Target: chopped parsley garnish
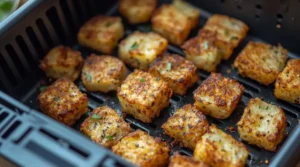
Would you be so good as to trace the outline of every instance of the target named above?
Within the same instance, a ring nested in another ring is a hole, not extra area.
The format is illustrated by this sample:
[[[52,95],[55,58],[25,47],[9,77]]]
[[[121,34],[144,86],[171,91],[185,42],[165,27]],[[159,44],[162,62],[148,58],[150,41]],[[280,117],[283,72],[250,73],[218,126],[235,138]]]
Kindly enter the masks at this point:
[[[134,50],[138,48],[138,43],[136,42],[134,42],[132,46],[131,45],[130,50]]]
[[[158,77],[157,76],[155,80],[158,81],[161,79]]]
[[[93,114],[91,118],[95,120],[97,120],[101,119],[101,116],[97,114]]]
[[[269,108],[269,106],[267,106],[266,109],[267,111]]]
[[[230,40],[233,41],[234,40],[238,40],[239,38],[235,36],[232,36]]]
[[[171,63],[167,63],[167,69],[169,72],[172,68],[172,64]]]
[[[48,86],[41,86],[40,88],[40,92],[44,91]]]
[[[144,82],[145,81],[144,78],[140,78],[140,82]]]
[[[208,42],[206,41],[203,42],[203,47],[205,50],[208,49]]]
[[[52,100],[56,101],[60,100],[60,97],[54,97],[54,99]]]
[[[106,27],[108,27],[112,25],[112,23],[111,22],[107,22],[106,25]]]
[[[107,139],[111,141],[113,140],[113,137],[111,136],[106,136],[106,140]]]
[[[86,74],[86,79],[87,81],[91,81],[92,79],[92,78],[91,74],[87,73]]]
[[[226,29],[225,28],[224,33],[227,37],[229,35],[229,31]]]

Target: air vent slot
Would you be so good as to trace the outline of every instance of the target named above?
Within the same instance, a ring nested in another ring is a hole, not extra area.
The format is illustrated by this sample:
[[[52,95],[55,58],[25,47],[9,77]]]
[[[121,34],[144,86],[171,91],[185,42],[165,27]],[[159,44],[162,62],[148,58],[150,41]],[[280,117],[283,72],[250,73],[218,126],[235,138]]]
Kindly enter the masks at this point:
[[[29,65],[32,71],[33,70],[37,68],[37,66],[38,58],[34,59],[32,54],[31,54],[27,45],[24,41],[23,37],[19,35],[16,38],[16,42],[20,48],[23,54],[23,55],[27,55],[23,57],[25,57],[26,58]]]
[[[63,31],[63,28],[60,20],[58,16],[58,14],[56,8],[53,7],[49,9],[46,13],[46,14],[54,29],[61,43],[65,43],[66,35]]]
[[[5,48],[9,56],[12,60],[18,71],[21,75],[22,78],[24,79],[27,75],[26,70],[21,61],[18,57],[17,53],[16,53],[14,48],[9,44],[5,46]],[[24,61],[23,63],[25,63]]]
[[[3,139],[7,139],[21,124],[21,122],[19,121],[15,121],[5,132],[2,136]]]
[[[4,80],[6,79],[7,76],[7,78],[10,82],[12,86],[16,86],[17,85],[17,81],[12,72],[12,71],[4,58],[4,57],[0,52],[0,69],[2,66],[2,68],[6,75],[6,77],[4,76],[2,76],[1,75],[0,80]]]

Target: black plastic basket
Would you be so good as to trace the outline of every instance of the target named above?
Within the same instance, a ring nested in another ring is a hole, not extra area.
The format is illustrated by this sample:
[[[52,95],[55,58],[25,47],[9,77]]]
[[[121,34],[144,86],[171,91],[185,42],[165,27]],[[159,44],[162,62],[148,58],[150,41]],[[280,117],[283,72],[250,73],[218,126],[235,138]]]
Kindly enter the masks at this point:
[[[40,85],[47,80],[42,71],[38,68],[39,60],[53,47],[59,44],[67,45],[82,52],[84,58],[93,52],[79,46],[76,37],[79,27],[89,18],[97,14],[120,15],[117,10],[117,1],[81,0],[31,0],[5,20],[0,26],[0,89],[4,92],[0,92],[0,114],[0,153],[7,161],[20,166],[129,166],[129,164],[109,151],[93,143],[86,137],[75,131],[79,129],[80,124],[86,118],[83,117],[71,128],[65,126],[40,113],[36,99],[39,92]],[[267,87],[238,75],[237,71],[231,69],[231,65],[239,52],[249,40],[260,41],[264,38],[265,42],[276,44],[280,43],[291,51],[288,57],[299,58],[300,48],[296,46],[300,40],[300,14],[297,10],[300,6],[299,0],[254,0],[190,0],[188,1],[202,9],[200,23],[191,34],[190,37],[195,36],[198,29],[202,27],[209,16],[210,12],[227,14],[242,20],[250,26],[250,33],[235,51],[231,59],[222,63],[217,71],[228,77],[234,78],[244,85],[246,89],[241,101],[232,115],[227,120],[219,120],[208,117],[209,122],[216,125],[239,140],[238,132],[229,131],[227,127],[234,126],[240,118],[250,98],[261,97],[265,100],[283,108],[287,118],[287,136],[283,143],[276,152],[270,152],[246,143],[250,153],[247,163],[248,166],[295,166],[300,159],[300,128],[299,124],[300,114],[300,106],[284,102],[276,99],[273,94],[274,85]],[[169,137],[163,134],[160,127],[175,110],[188,103],[193,103],[192,92],[201,82],[189,90],[186,97],[176,96],[171,97],[171,106],[162,112],[160,117],[156,119],[150,124],[145,124],[127,115],[126,121],[131,123],[133,129],[141,129],[148,132],[153,136],[161,137],[167,141],[172,141]],[[107,105],[117,110],[121,115],[121,107],[114,92],[106,94],[98,93],[87,93],[79,80],[75,82],[80,89],[88,94],[90,110],[103,105]],[[136,30],[148,31],[151,23],[135,26],[129,25],[124,21],[126,36]],[[190,150],[177,146],[173,146],[171,153],[178,151],[183,154],[192,155]],[[169,44],[168,52],[184,55],[181,49]],[[209,73],[199,71],[201,81],[208,77]],[[170,3],[170,0],[164,0],[159,3]],[[0,158],[0,167],[2,162]]]

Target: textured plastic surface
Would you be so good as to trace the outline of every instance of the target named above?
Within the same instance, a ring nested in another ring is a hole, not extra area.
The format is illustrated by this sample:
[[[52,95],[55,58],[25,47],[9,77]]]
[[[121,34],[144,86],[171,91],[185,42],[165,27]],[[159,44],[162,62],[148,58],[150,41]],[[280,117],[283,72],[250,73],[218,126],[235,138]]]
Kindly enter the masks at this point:
[[[14,18],[7,21],[0,31],[0,41],[7,41],[0,44],[0,88],[31,108],[35,110],[39,110],[36,100],[41,85],[49,84],[43,73],[38,68],[39,59],[41,59],[50,48],[58,44],[62,43],[81,51],[86,58],[93,51],[80,47],[76,41],[76,33],[84,21],[97,13],[105,11],[109,9],[105,14],[110,15],[119,15],[115,1],[106,2],[102,2],[95,0],[57,0],[49,1],[35,0],[22,7],[24,13],[15,13]],[[277,43],[280,38],[268,38],[275,31],[284,31],[288,35],[294,31],[288,32],[286,29],[278,30],[274,23],[272,31],[266,24],[259,25],[256,29],[255,18],[251,12],[244,11],[241,9],[253,7],[254,9],[259,8],[255,2],[243,1],[219,1],[215,0],[207,1],[191,1],[190,2],[202,8],[200,23],[196,29],[191,33],[190,37],[195,36],[198,29],[204,25],[206,20],[210,15],[206,10],[214,12],[226,13],[241,19],[251,26],[250,33],[235,51],[231,59],[227,61],[223,61],[217,71],[228,77],[234,78],[244,85],[246,89],[241,101],[232,115],[226,120],[218,120],[208,117],[210,123],[213,123],[240,141],[237,131],[228,130],[228,127],[235,126],[250,98],[255,97],[262,97],[266,101],[273,103],[282,107],[287,117],[287,137],[284,146],[280,146],[279,150],[275,153],[266,151],[254,146],[246,144],[250,152],[251,152],[247,162],[247,166],[267,166],[266,162],[272,162],[271,165],[276,166],[293,166],[297,163],[299,152],[299,127],[291,134],[297,125],[300,117],[300,106],[276,100],[273,94],[274,85],[267,87],[259,84],[254,81],[244,78],[238,75],[236,70],[232,69],[231,65],[239,52],[249,40],[261,41],[261,38],[257,38],[257,34],[262,36],[270,42]],[[161,112],[160,117],[156,119],[150,124],[145,124],[136,120],[129,116],[126,117],[126,121],[130,122],[133,129],[141,129],[148,132],[153,136],[161,137],[167,141],[173,141],[167,136],[162,134],[161,126],[175,111],[175,110],[188,103],[193,103],[192,93],[195,89],[210,74],[199,70],[201,81],[189,90],[187,96],[172,96],[170,107]],[[114,92],[106,94],[96,93],[88,93],[89,103],[89,108],[92,109],[99,106],[107,105],[115,109],[121,114],[121,107]],[[62,125],[45,116],[31,110],[30,115],[39,115],[46,122],[50,121],[55,133],[61,134],[60,128],[67,129]],[[124,22],[127,35],[138,29],[142,31],[148,31],[151,24],[145,24],[137,26],[131,26]],[[177,151],[189,155],[193,155],[190,150],[177,146],[173,146],[172,152]],[[175,46],[169,45],[168,52],[177,53],[184,56],[182,50]],[[261,19],[267,19],[268,11],[260,4]],[[293,47],[293,43],[283,40],[286,44],[284,46],[300,54],[300,51]],[[70,135],[65,137],[64,140],[71,141],[78,137],[70,131]],[[71,154],[66,154],[62,156],[77,162],[78,157]],[[80,145],[95,145],[86,138],[81,136],[78,138],[85,138]],[[86,117],[82,117],[73,128],[78,130],[81,123]],[[52,157],[47,154],[38,161],[48,160],[54,157]],[[86,92],[81,82],[77,81],[76,83],[83,92]],[[296,34],[290,41],[297,41],[300,36]],[[295,54],[289,53],[289,57],[300,58]],[[282,25],[282,28],[289,28],[289,25]],[[268,27],[270,29],[269,33],[264,29]],[[276,2],[274,6],[281,7]],[[25,164],[29,161],[20,161]],[[21,118],[26,122],[28,122],[25,118]],[[53,151],[52,148],[45,149]],[[8,152],[2,154],[7,156]],[[99,150],[101,147],[94,147]],[[112,55],[117,56],[116,52]],[[35,147],[35,144],[29,147]],[[107,153],[106,149],[103,154]],[[289,148],[293,145],[293,149]],[[290,150],[289,154],[285,154]]]

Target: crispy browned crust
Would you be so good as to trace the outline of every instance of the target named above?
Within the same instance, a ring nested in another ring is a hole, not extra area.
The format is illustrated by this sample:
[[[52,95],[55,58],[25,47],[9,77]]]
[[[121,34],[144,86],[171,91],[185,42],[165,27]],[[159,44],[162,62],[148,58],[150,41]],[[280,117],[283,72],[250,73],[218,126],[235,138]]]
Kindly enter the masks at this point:
[[[209,72],[213,72],[216,71],[216,67],[220,62],[222,58],[221,51],[218,47],[217,44],[216,32],[206,30],[202,30],[202,34],[201,32],[198,36],[190,39],[184,43],[181,47],[184,51],[186,55],[186,58],[194,63],[197,67],[201,69]]]
[[[139,31],[135,31],[135,32],[131,34],[126,38],[119,43],[119,48],[118,52],[119,58],[125,62],[127,64],[137,69],[146,70],[149,68],[150,63],[151,63],[158,57],[162,56],[163,54],[167,49],[168,45],[168,41],[160,35],[156,33],[153,32],[145,33]],[[135,44],[136,48],[132,49],[132,48]]]
[[[202,136],[201,140],[198,142],[194,151],[194,159],[199,160],[207,164],[212,167],[243,167],[246,163],[248,155],[249,154],[246,148],[243,143],[239,142],[233,138],[233,137],[219,129],[214,125],[210,126],[206,134]]]
[[[40,108],[44,113],[57,120],[69,126],[73,124],[84,114],[88,111],[88,99],[86,94],[80,92],[76,85],[70,80],[66,78],[61,78],[63,79],[59,79],[39,94],[38,99]]]
[[[244,91],[244,87],[238,82],[235,80],[228,78],[224,77],[220,74],[216,73],[211,73],[211,75],[196,89],[194,93],[195,105],[197,108],[205,114],[210,115],[216,118],[223,119],[227,118],[233,111],[237,106],[238,102],[239,102]],[[206,97],[211,99],[210,101],[204,100],[207,98]],[[220,110],[223,110],[223,113],[220,112]],[[208,106],[210,105],[211,107]]]
[[[244,113],[241,119],[238,123],[238,131],[242,139],[250,143],[250,144],[254,144],[267,150],[271,151],[275,151],[277,146],[282,140],[285,134],[286,122],[286,118],[284,113],[281,108],[267,103],[258,98],[250,100],[247,106],[244,111]],[[277,111],[275,114],[275,109]]]
[[[193,150],[195,148],[197,141],[199,141],[200,140],[202,135],[205,134],[209,125],[207,120],[206,118],[200,111],[190,104],[187,104],[181,108],[176,111],[174,115],[167,120],[162,126],[163,129],[166,134],[170,136],[176,140],[181,142],[184,146],[189,148]]]
[[[300,60],[298,59],[291,59],[287,64],[287,65],[282,72],[278,75],[275,86],[275,96],[280,99],[283,100],[293,103],[300,104]]]
[[[114,57],[107,55],[98,56],[94,54],[91,54],[90,56],[85,59],[84,65],[82,70],[81,79],[87,91],[100,91],[106,93],[110,91],[115,90],[120,86],[122,81],[127,77],[128,71],[124,63],[120,60]]]
[[[182,155],[180,155],[177,151],[172,157],[170,163],[168,167],[210,167],[204,163],[200,161],[198,161],[194,159],[191,157],[186,156]]]
[[[220,50],[223,57],[223,59],[229,59],[233,51],[233,49],[237,47],[242,40],[246,35],[249,29],[247,25],[241,21],[231,17],[225,15],[217,14],[213,14],[208,20],[203,28],[199,31],[199,35],[201,35],[203,30],[207,30],[209,31],[216,32],[217,34],[217,39],[216,44],[217,46]]]
[[[117,45],[118,41],[123,37],[124,32],[124,28],[120,17],[106,16],[99,15],[92,18],[86,22],[84,24],[80,29],[78,35],[78,40],[81,45],[95,50],[106,54],[111,54],[113,50]]]
[[[87,119],[86,118],[82,124],[81,123],[80,131],[89,137],[95,142],[98,144],[109,148],[116,144],[117,142],[131,132],[131,128],[129,124],[124,121],[123,118],[118,115],[116,111],[107,106],[102,106],[104,107],[99,107],[95,109],[94,110]],[[95,119],[94,120],[93,115],[95,115],[99,116],[99,119]]]
[[[119,3],[119,12],[124,16],[125,16],[129,23],[134,24],[144,23],[150,20],[157,3],[157,0],[120,0]]]
[[[187,16],[186,16],[178,10],[174,6],[165,4],[161,5],[158,9],[156,9],[151,20],[152,24],[152,29],[164,37],[167,38],[170,43],[177,45],[181,45],[187,38],[191,30],[192,23],[191,25],[190,22]]]
[[[271,45],[259,42],[253,42],[251,40],[238,56],[235,61],[234,65],[242,76],[250,78],[257,81],[262,84],[267,85],[273,83],[278,75],[284,67],[288,52],[287,50],[281,47],[281,45],[275,46],[271,46]]]
[[[118,91],[117,95],[122,106],[123,112],[127,113],[142,121],[147,123],[151,122],[153,118],[159,116],[161,110],[169,105],[169,99],[172,95],[172,90],[165,81],[153,76],[149,73],[138,70],[136,70],[129,75],[123,83]]]
[[[136,165],[143,167],[162,167],[167,165],[169,161],[169,153],[170,149],[168,144],[164,142],[159,138],[154,138],[146,133],[140,130],[136,130],[136,131],[129,134],[118,142],[115,146],[112,147],[112,151],[116,154],[120,155],[120,156]]]
[[[45,73],[49,78],[57,79],[65,77],[67,77],[73,81],[77,79],[80,73],[83,62],[83,59],[80,52],[78,51],[72,50],[71,48],[63,46],[64,45],[59,45],[59,46],[52,48],[43,59],[40,63],[40,67]]]
[[[173,92],[177,94],[183,95],[186,93],[187,89],[197,82],[198,78],[197,71],[197,67],[191,62],[176,54],[168,54],[158,59],[153,63],[152,63],[150,69],[149,67],[149,72],[153,75],[161,78],[168,83],[169,87],[172,88]],[[170,69],[168,68],[171,67]]]

